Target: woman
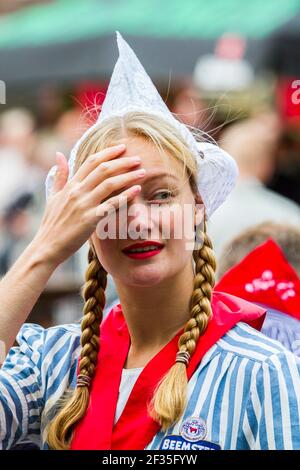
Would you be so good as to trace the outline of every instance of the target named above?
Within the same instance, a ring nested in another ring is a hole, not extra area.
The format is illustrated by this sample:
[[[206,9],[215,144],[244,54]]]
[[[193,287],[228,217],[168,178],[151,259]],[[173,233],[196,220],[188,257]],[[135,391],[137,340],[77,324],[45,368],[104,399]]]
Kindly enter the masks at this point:
[[[17,337],[19,346],[10,349],[1,371],[1,442],[6,449],[26,435],[37,442],[42,434],[41,448],[56,449],[239,449],[300,448],[298,387],[300,383],[297,359],[277,343],[266,338],[249,325],[259,328],[265,311],[239,298],[217,292],[213,293],[215,262],[212,247],[201,220],[202,211],[198,204],[203,200],[206,214],[210,215],[227,195],[236,176],[236,169],[230,157],[211,144],[197,146],[190,132],[169,114],[150,80],[127,44],[118,36],[120,56],[115,68],[99,120],[78,142],[69,161],[70,173],[64,156],[58,155],[58,173],[48,178],[49,199],[38,234],[1,283],[2,312],[1,337],[11,344],[55,267],[73,253],[88,239],[90,244],[89,261],[83,293],[85,302],[81,327],[77,324],[57,326],[45,330],[37,325],[24,324]],[[120,302],[102,323],[107,271],[111,274],[115,282]],[[175,233],[185,206],[192,208],[192,216],[179,225],[185,228],[179,237]],[[105,229],[114,214],[122,215],[112,225],[117,236],[104,237]],[[194,246],[194,226],[199,231],[202,226],[200,246]],[[125,195],[129,206],[124,214]],[[125,237],[120,236],[126,222]]]

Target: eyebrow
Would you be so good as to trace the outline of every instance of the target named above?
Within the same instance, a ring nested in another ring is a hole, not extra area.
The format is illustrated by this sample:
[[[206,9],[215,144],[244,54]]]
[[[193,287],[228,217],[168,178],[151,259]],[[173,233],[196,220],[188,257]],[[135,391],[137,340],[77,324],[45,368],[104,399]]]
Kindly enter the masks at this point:
[[[173,179],[178,182],[179,181],[177,177],[173,174],[167,173],[168,172],[164,172],[162,173],[158,173],[151,175],[147,177],[147,172],[145,176],[146,176],[144,180],[144,184],[154,180],[155,179],[169,177]]]

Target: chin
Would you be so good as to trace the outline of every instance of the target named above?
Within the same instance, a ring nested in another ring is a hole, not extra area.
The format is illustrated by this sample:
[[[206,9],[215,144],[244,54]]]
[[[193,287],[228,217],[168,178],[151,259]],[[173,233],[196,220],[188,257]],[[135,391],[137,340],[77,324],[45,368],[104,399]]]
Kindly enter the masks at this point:
[[[164,277],[161,272],[138,272],[134,273],[136,272],[131,271],[129,278],[129,280],[127,277],[127,283],[130,282],[130,285],[138,287],[151,287],[159,284],[163,281]]]

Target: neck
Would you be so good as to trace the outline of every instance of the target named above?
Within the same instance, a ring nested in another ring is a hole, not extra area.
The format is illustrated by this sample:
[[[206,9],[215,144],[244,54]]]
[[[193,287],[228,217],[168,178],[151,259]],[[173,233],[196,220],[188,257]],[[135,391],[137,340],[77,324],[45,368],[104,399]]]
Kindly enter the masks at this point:
[[[188,263],[186,267],[181,272],[159,284],[153,287],[147,287],[131,286],[119,283],[119,280],[115,280],[117,290],[125,319],[130,333],[131,343],[129,358],[131,357],[131,367],[139,367],[149,359],[173,338],[179,330],[183,327],[190,317],[189,305],[193,289],[194,274],[192,265]]]

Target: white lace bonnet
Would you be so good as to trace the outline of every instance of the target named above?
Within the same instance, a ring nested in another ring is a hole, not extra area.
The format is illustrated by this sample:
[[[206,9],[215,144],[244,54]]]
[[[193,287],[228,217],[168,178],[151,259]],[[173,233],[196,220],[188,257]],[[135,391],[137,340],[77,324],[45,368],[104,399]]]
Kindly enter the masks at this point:
[[[187,143],[192,152],[196,156],[198,167],[198,173],[197,177],[198,189],[204,203],[207,218],[223,203],[235,184],[238,173],[237,165],[231,156],[214,144],[196,141],[189,129],[172,115],[143,67],[134,52],[117,31],[117,40],[119,52],[119,56],[114,68],[104,102],[96,123],[87,130],[77,142],[71,151],[69,162],[69,180],[73,175],[77,151],[82,142],[99,123],[112,116],[121,116],[130,111],[141,111],[157,115],[166,120],[178,130]],[[56,170],[56,165],[50,169],[46,179],[46,196],[48,197]]]

